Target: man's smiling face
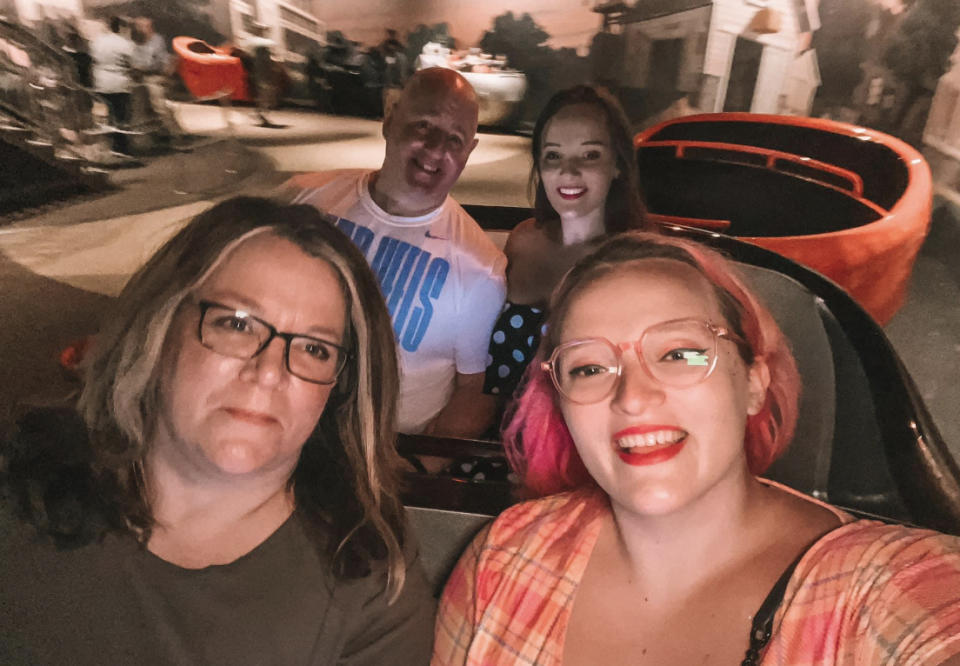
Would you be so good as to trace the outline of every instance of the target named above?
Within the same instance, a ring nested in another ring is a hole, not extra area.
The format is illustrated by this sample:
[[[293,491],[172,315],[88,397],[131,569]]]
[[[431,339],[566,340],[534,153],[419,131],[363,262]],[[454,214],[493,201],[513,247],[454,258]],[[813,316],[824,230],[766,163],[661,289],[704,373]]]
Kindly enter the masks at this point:
[[[385,158],[375,185],[377,192],[390,203],[388,212],[408,216],[426,213],[440,206],[457,180],[476,144],[477,105],[470,90],[422,85],[407,90],[384,124],[384,136],[386,140]]]

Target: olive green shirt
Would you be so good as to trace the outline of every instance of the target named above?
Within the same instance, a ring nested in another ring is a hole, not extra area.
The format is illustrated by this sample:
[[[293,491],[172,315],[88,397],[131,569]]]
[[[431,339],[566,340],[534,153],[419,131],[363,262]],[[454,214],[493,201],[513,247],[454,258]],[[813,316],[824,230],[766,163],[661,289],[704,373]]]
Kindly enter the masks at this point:
[[[12,520],[5,508],[0,517],[0,665],[30,664],[339,664],[380,666],[428,664],[432,642],[434,602],[417,555],[410,555],[406,581],[398,601],[388,606],[383,568],[360,580],[337,580],[311,541],[296,513],[254,550],[230,564],[193,570],[177,567],[148,552],[130,538],[112,535],[101,542],[71,550],[59,550],[34,538],[32,530]]]

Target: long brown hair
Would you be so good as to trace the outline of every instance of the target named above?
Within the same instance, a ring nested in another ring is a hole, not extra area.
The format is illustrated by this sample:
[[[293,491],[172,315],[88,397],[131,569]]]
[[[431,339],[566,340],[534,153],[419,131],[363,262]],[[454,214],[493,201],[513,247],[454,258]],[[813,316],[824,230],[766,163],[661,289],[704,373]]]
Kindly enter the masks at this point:
[[[222,202],[194,219],[168,242],[128,281],[98,337],[86,368],[85,383],[78,409],[88,429],[97,476],[127,528],[145,544],[154,523],[149,500],[143,488],[142,465],[159,407],[161,352],[175,313],[189,295],[237,245],[254,233],[268,232],[290,241],[309,255],[327,261],[337,272],[347,307],[347,331],[343,341],[351,356],[315,429],[306,442],[290,481],[298,512],[315,531],[333,560],[335,575],[348,578],[366,575],[375,560],[386,560],[392,596],[402,588],[405,568],[402,551],[404,536],[403,510],[399,494],[399,458],[395,448],[396,407],[399,383],[395,346],[390,319],[375,277],[362,254],[331,222],[309,205],[283,205],[263,198],[239,197]]]
[[[606,198],[604,224],[606,233],[610,234],[633,229],[653,230],[653,226],[647,220],[645,207],[640,196],[638,171],[630,126],[622,107],[607,91],[590,86],[578,85],[554,94],[543,109],[535,125],[531,144],[532,166],[530,177],[530,187],[534,192],[534,216],[538,226],[543,226],[551,237],[560,238],[560,223],[558,214],[550,203],[540,177],[539,165],[543,146],[544,133],[549,122],[559,111],[568,106],[582,104],[593,106],[605,121],[619,174],[612,182]]]

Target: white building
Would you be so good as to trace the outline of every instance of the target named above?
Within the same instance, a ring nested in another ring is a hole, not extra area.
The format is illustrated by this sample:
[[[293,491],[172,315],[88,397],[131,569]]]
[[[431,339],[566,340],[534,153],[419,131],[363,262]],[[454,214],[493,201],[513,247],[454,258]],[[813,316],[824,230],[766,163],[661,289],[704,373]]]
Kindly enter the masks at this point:
[[[260,23],[267,26],[267,35],[278,45],[273,54],[289,63],[300,64],[305,63],[307,53],[317,47],[325,44],[325,25],[315,15],[311,7],[311,0],[211,0],[213,27],[237,44],[251,36],[251,24]]]
[[[241,43],[250,35],[249,29],[252,23],[266,24],[270,37],[277,43],[276,55],[291,63],[302,63],[307,52],[312,48],[325,43],[325,25],[313,13],[311,0],[210,0],[206,10],[212,27],[232,42]],[[105,8],[127,5],[126,0],[0,0],[0,14],[27,25],[48,18],[74,17],[82,19],[102,14]],[[163,0],[156,0],[161,11]]]
[[[810,45],[813,31],[819,28],[818,0],[641,0],[623,16],[625,42],[625,62],[622,85],[649,90],[673,90],[692,94],[696,106],[703,111],[745,111],[768,113],[809,114],[820,79],[816,56]]]
[[[52,19],[81,17],[83,13],[83,0],[0,0],[0,15],[5,16],[10,20],[28,24],[36,23],[48,18]]]

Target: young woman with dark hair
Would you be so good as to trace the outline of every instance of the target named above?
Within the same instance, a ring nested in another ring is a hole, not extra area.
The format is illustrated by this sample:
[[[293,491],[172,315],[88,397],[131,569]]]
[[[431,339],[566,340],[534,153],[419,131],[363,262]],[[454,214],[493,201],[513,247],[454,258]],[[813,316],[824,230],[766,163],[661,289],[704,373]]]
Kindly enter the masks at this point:
[[[486,372],[484,392],[509,398],[537,348],[549,295],[565,272],[604,236],[624,230],[648,228],[640,195],[630,124],[618,102],[608,92],[582,84],[555,94],[549,101],[535,124],[532,143],[531,188],[534,192],[534,217],[517,224],[506,241],[508,299],[493,331],[489,349],[491,359]]]

